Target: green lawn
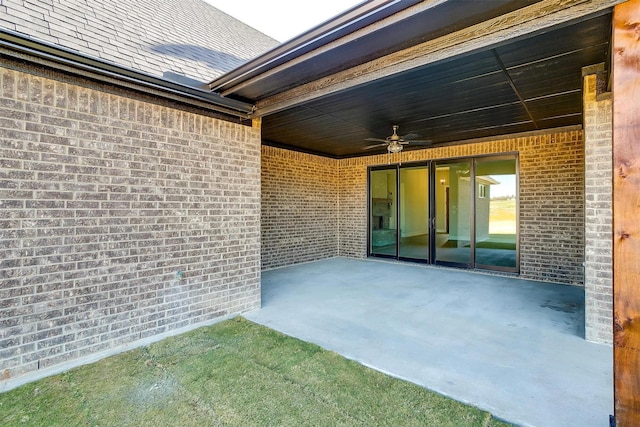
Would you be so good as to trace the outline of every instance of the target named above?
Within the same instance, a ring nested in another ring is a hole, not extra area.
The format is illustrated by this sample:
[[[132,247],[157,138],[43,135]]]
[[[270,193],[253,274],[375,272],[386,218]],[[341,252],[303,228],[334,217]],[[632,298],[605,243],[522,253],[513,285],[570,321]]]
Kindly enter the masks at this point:
[[[490,201],[489,226],[489,232],[492,234],[510,234],[515,235],[517,227],[516,199],[499,200],[493,199]]]
[[[507,425],[496,420],[488,413],[444,397],[408,382],[397,380],[313,345],[284,335],[241,318],[237,318],[172,338],[29,384],[0,395],[0,426],[328,426],[492,426]]]

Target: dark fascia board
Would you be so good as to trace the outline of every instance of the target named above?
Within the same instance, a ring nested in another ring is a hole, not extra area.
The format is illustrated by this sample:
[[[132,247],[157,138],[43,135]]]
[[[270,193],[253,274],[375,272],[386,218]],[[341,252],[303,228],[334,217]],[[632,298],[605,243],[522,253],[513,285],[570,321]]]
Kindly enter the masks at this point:
[[[237,85],[259,74],[307,53],[319,47],[338,39],[420,2],[416,0],[370,0],[362,3],[329,20],[252,60],[210,82],[209,87],[215,92],[227,92]]]
[[[111,83],[115,80],[127,83],[126,87],[131,88],[131,85],[158,90],[165,94],[168,98],[188,103],[192,102],[197,106],[201,107],[205,106],[211,110],[243,118],[249,118],[254,109],[252,104],[226,98],[210,91],[174,82],[160,78],[106,61],[94,58],[63,47],[32,38],[8,29],[0,28],[0,48],[10,53],[14,52],[17,59],[25,59],[20,55],[25,55],[77,70],[81,76],[88,72]]]

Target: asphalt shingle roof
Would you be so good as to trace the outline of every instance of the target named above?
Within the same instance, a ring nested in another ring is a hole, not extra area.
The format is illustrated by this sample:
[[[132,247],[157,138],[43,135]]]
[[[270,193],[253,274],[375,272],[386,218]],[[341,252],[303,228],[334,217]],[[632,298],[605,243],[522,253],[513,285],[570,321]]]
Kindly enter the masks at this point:
[[[277,41],[217,9],[201,0],[0,0],[0,26],[48,42],[63,46],[79,52],[153,75],[162,77],[164,72],[180,74],[203,82],[207,82],[278,45]]]

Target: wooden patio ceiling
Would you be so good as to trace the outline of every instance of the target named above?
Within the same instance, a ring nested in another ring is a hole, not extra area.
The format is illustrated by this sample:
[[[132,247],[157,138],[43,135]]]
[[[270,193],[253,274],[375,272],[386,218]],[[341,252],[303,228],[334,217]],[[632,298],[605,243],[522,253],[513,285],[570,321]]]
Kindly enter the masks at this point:
[[[288,73],[275,68],[254,80],[250,77],[236,86],[226,82],[220,84],[224,95],[254,102],[265,112],[262,118],[262,137],[265,144],[338,158],[384,153],[387,148],[364,150],[370,143],[365,138],[385,138],[391,134],[392,125],[400,125],[400,134],[415,133],[435,146],[480,138],[582,124],[582,68],[603,63],[609,69],[611,34],[611,9],[603,8],[591,13],[512,38],[500,39],[485,46],[392,74],[342,88],[270,111],[268,102],[281,95],[273,88],[280,87],[280,92],[294,92],[307,83],[331,78],[374,58],[389,54],[392,44],[396,50],[441,37],[448,31],[460,31],[460,23],[470,26],[494,17],[514,16],[522,10],[537,10],[538,17],[557,2],[500,0],[495,2],[441,1],[436,7],[419,11],[336,47],[327,48],[318,55],[291,61]],[[401,34],[390,41],[392,30]],[[405,149],[425,148],[409,144]],[[382,47],[373,46],[377,37]],[[341,37],[349,37],[347,30]]]
[[[375,150],[363,150],[369,143],[364,140],[370,137],[383,138],[390,135],[392,125],[399,124],[401,134],[414,133],[436,145],[476,138],[582,124],[582,67],[607,62],[610,45],[610,14],[500,46],[386,78],[267,116],[263,120],[263,140],[269,144],[336,157],[356,156],[385,151],[385,147]]]

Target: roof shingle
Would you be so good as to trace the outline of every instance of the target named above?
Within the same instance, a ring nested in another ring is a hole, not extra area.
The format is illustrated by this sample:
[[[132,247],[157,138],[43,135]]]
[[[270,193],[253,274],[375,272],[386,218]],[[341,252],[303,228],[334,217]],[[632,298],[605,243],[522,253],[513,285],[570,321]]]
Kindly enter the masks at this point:
[[[0,26],[95,57],[156,76],[162,76],[166,72],[171,72],[204,82],[209,81],[278,45],[277,41],[200,0],[0,0]]]

